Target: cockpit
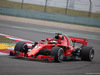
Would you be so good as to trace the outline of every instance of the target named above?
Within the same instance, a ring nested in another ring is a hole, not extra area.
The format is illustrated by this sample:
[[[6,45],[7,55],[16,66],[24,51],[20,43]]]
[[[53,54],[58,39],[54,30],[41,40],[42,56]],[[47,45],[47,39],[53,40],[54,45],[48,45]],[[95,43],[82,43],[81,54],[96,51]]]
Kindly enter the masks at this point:
[[[55,40],[51,40],[51,42],[50,40],[48,44],[56,44],[58,42]]]

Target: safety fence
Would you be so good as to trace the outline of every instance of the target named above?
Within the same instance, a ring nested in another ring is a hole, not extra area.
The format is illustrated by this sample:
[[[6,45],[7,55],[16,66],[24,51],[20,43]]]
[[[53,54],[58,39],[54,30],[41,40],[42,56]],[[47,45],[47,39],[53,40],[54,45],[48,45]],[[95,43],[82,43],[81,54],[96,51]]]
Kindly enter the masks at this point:
[[[38,11],[53,13],[62,14],[70,15],[79,16],[93,17],[100,18],[100,0],[0,0],[0,6],[9,7],[24,9],[26,9]]]
[[[68,23],[76,24],[80,24],[88,26],[91,26],[100,27],[100,19],[96,18],[82,17],[76,16],[72,16],[60,14],[56,14],[43,12],[28,10],[22,9],[12,8],[4,7],[0,7],[0,14],[7,15],[17,16],[22,17],[29,18],[38,19],[45,20],[54,21]]]

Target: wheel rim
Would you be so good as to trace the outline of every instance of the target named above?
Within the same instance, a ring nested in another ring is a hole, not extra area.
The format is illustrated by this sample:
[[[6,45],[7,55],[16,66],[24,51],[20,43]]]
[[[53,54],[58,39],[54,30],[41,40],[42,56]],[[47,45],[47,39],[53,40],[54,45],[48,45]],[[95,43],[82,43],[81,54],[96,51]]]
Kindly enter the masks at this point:
[[[62,61],[62,60],[64,56],[64,51],[61,49],[59,49],[58,56],[58,61]]]
[[[23,51],[24,50],[27,48],[27,44],[24,44],[22,47]]]
[[[94,57],[94,50],[92,48],[89,55],[90,60],[92,60]]]

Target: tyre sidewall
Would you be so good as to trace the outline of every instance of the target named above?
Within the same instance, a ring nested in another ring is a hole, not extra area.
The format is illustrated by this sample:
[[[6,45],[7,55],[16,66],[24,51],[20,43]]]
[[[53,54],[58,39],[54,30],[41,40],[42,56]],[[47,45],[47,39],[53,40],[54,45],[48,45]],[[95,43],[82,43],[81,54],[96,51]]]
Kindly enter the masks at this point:
[[[64,52],[62,48],[60,47],[53,47],[51,50],[51,55],[55,57],[54,58],[55,62],[61,62],[62,61],[64,56]],[[59,57],[61,53],[59,52],[62,52],[62,56],[61,54],[62,58]]]
[[[14,51],[24,52],[25,50],[24,46],[28,47],[27,46],[27,44],[23,42],[18,42],[15,46]]]
[[[82,60],[91,61],[92,61],[93,58],[91,58],[91,52],[93,51],[94,52],[93,48],[88,46],[84,46],[81,50],[80,52],[81,58]],[[94,54],[93,52],[93,56],[94,58]]]

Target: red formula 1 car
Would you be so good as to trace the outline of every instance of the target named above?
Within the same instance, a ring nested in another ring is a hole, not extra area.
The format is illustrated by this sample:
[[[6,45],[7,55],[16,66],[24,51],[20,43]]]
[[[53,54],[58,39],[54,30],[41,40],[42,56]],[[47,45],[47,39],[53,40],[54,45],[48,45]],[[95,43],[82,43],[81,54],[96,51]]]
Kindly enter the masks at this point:
[[[94,57],[94,51],[93,47],[87,46],[88,40],[80,38],[70,37],[63,35],[60,33],[56,33],[55,37],[53,38],[48,38],[45,40],[41,40],[41,42],[37,43],[39,42],[35,42],[33,46],[32,44],[32,47],[29,48],[26,43],[22,42],[18,42],[15,46],[14,51],[10,51],[10,55],[13,55],[17,57],[22,57],[36,59],[42,60],[47,59],[50,61],[51,60],[53,60],[57,62],[62,62],[60,61],[65,60],[69,58],[70,58],[70,59],[74,57],[74,58],[78,57],[82,59],[81,60],[89,61],[93,61],[92,60]],[[81,47],[76,46],[75,47],[76,43],[78,43],[82,44]]]

